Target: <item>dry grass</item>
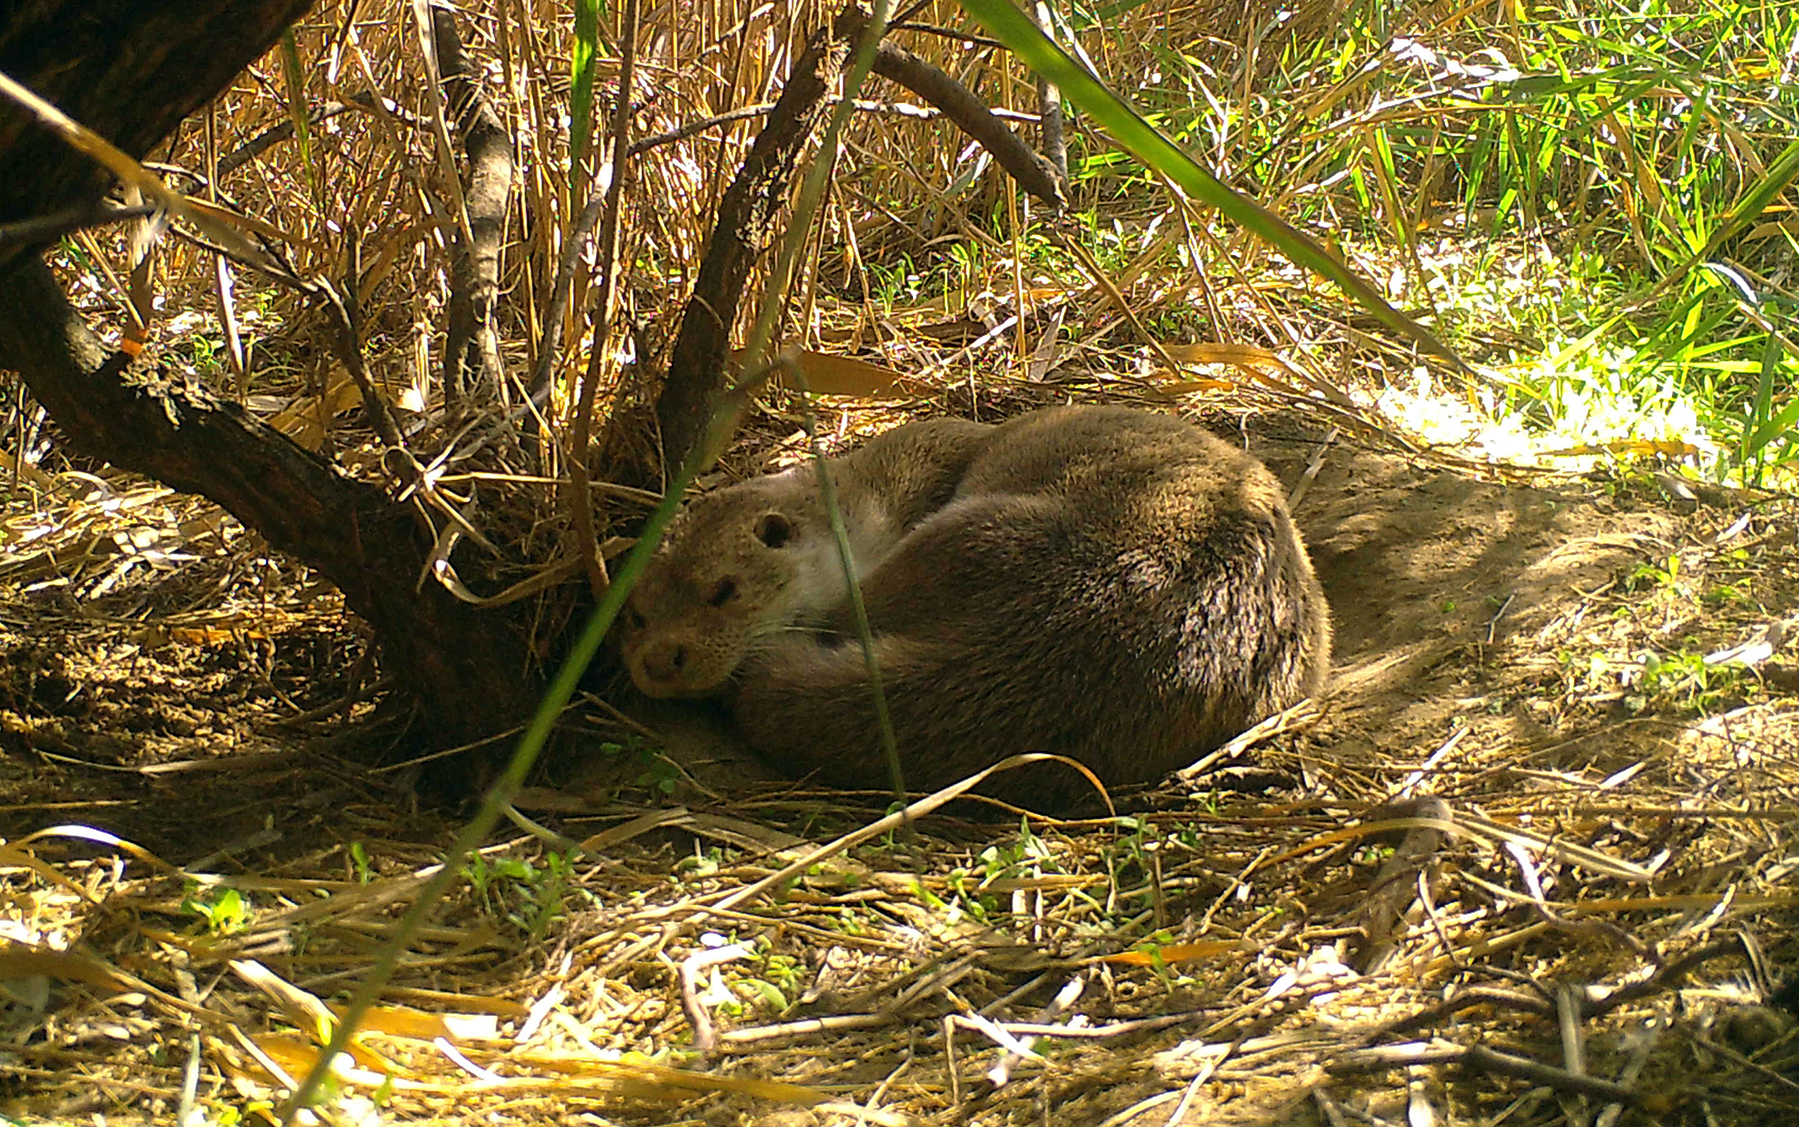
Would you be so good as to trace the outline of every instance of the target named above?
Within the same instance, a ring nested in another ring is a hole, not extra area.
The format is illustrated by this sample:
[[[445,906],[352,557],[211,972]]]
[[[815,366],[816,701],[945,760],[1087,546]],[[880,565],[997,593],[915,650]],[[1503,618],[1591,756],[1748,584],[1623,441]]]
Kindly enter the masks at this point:
[[[389,992],[345,1083],[366,1098],[391,1075],[381,1120],[677,1122],[1326,1123],[1357,1112],[1395,1123],[1426,1104],[1462,1123],[1546,1123],[1600,1113],[1619,1079],[1642,1101],[1620,1123],[1755,1123],[1794,1105],[1795,1025],[1762,991],[1790,965],[1799,915],[1786,887],[1799,819],[1799,676],[1778,644],[1708,668],[1676,661],[1763,637],[1799,570],[1785,505],[1736,526],[1734,511],[1679,516],[1641,497],[1586,495],[1576,479],[1507,488],[1340,446],[1327,453],[1302,510],[1343,624],[1337,692],[1224,765],[1126,801],[1132,820],[1082,823],[938,813],[907,831],[819,849],[877,819],[879,801],[735,780],[723,791],[652,758],[626,770],[637,784],[594,790],[567,760],[519,803],[561,837],[496,840],[437,913]],[[170,1121],[191,1065],[208,1115],[259,1111],[273,1068],[303,1071],[323,1008],[355,981],[448,842],[451,822],[411,806],[402,778],[342,758],[384,728],[330,722],[335,706],[362,716],[340,613],[296,583],[264,582],[266,606],[232,634],[195,630],[186,608],[248,594],[237,550],[128,572],[108,590],[88,581],[119,570],[114,559],[59,553],[68,584],[8,599],[3,927],[18,945],[0,956],[10,998],[8,1115]],[[1316,445],[1274,417],[1257,425],[1263,455],[1291,482]],[[596,757],[603,712],[566,718]],[[84,499],[44,500],[42,519],[67,526]],[[1041,1056],[1005,1057],[1011,1038],[1032,1036]],[[1646,681],[1642,653],[1661,653],[1667,670]],[[5,573],[14,590],[44,572],[20,566]]]
[[[1674,514],[1635,479],[1499,474],[1421,450],[1367,404],[1388,375],[1414,363],[1307,284],[1149,191],[1105,203],[1099,226],[1038,247],[1011,241],[1003,185],[991,171],[951,194],[967,164],[944,124],[863,113],[791,308],[790,339],[913,372],[929,406],[992,419],[1061,396],[1168,404],[1216,395],[1290,485],[1336,428],[1300,512],[1344,627],[1337,694],[1207,772],[1131,799],[1127,822],[1057,823],[960,809],[829,852],[816,848],[878,820],[880,799],[731,782],[624,747],[630,730],[595,700],[564,718],[576,751],[519,804],[556,831],[492,843],[413,949],[345,1076],[342,1121],[1105,1124],[1250,1123],[1780,1123],[1799,1102],[1792,1018],[1764,996],[1799,951],[1790,883],[1799,817],[1799,676],[1782,645],[1799,572],[1790,504],[1726,494],[1723,509]],[[27,1120],[171,1122],[189,1104],[217,1123],[268,1118],[283,1074],[308,1068],[327,1007],[362,975],[454,832],[450,815],[417,804],[407,771],[363,766],[398,727],[336,598],[211,507],[77,461],[22,434],[0,556],[0,935],[0,1113]],[[378,94],[392,109],[349,108],[314,125],[308,160],[289,139],[219,179],[227,200],[278,229],[297,268],[341,278],[353,230],[368,355],[410,422],[421,463],[464,450],[459,422],[432,413],[447,267],[432,213],[453,199],[406,7],[324,5],[296,35],[314,105]],[[504,262],[506,360],[528,371],[571,216],[566,132],[568,16],[556,6],[497,5],[464,29],[519,144],[520,179]],[[769,85],[823,9],[662,6],[648,14],[635,129],[647,136],[768,98]],[[666,340],[724,184],[758,127],[752,118],[649,149],[626,177],[624,315],[651,351]],[[243,277],[232,309],[256,341],[243,387],[252,408],[363,475],[381,471],[314,313]],[[560,566],[564,449],[541,480],[519,480],[504,446],[457,464],[443,485],[482,491],[496,587]],[[161,359],[228,389],[208,255],[177,243],[159,253]],[[1280,98],[1319,111],[1272,200],[1318,197],[1316,170],[1376,121],[1365,83],[1319,70]],[[280,64],[268,59],[218,102],[214,153],[196,122],[167,157],[198,171],[287,119]],[[1194,53],[1245,113],[1266,113],[1269,58],[1330,27],[1318,4],[1255,53],[1196,33]],[[1160,28],[1257,26],[1265,11],[1133,8],[1121,32],[1089,43],[1104,74],[1142,74]],[[1031,110],[1029,85],[981,52],[919,36],[918,46],[997,101]],[[727,459],[734,474],[791,454],[798,411],[777,397]],[[98,265],[118,247],[98,237],[68,262],[95,317],[116,322],[123,300]],[[549,421],[561,436],[589,347],[573,316]],[[643,395],[620,329],[600,368],[609,402]],[[826,420],[847,436],[924,407],[839,404]],[[1217,362],[1183,374],[1148,347],[1197,336],[1238,350],[1180,353]],[[1447,122],[1464,111],[1447,102],[1378,108],[1382,121]],[[582,786],[580,755],[624,763],[625,787]],[[543,637],[560,632],[571,596],[544,592]],[[1408,256],[1392,251],[1375,272],[1405,292]],[[1761,636],[1746,665],[1702,659]],[[946,234],[982,248],[958,261],[932,248]],[[643,512],[627,498],[608,512],[620,528]],[[933,3],[917,19],[949,25],[954,7]],[[992,331],[1023,309],[1027,332]],[[1609,1111],[1617,1081],[1637,1104]]]

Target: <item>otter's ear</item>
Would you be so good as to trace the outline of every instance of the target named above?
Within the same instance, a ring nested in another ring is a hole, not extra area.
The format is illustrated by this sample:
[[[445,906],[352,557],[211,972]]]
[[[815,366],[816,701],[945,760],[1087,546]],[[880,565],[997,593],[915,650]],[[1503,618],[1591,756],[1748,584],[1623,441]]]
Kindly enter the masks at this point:
[[[778,549],[784,547],[791,538],[794,530],[788,518],[778,512],[769,512],[762,515],[757,522],[754,531],[755,537],[767,547]]]

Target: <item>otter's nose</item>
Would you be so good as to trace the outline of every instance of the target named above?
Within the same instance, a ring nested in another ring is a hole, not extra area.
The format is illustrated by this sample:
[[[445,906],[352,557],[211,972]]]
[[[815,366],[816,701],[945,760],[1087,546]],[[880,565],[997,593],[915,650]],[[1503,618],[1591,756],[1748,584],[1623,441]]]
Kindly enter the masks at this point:
[[[678,641],[667,641],[646,646],[639,654],[635,672],[639,688],[652,695],[677,689],[688,660],[687,646]]]

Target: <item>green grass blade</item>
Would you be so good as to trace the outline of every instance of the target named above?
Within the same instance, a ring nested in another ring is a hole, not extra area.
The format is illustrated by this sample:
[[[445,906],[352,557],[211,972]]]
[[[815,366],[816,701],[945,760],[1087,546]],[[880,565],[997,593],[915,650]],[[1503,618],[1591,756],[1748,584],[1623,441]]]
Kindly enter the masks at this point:
[[[331,1062],[348,1047],[360,1021],[391,979],[411,941],[451,885],[462,878],[461,867],[493,829],[523,785],[560,716],[572,698],[583,675],[675,515],[688,486],[715,459],[728,440],[742,411],[743,396],[729,396],[715,410],[694,453],[670,482],[662,500],[645,525],[540,702],[505,769],[484,796],[479,811],[461,830],[438,871],[421,887],[376,960],[354,990],[327,1043],[287,1105],[289,1122],[298,1108],[313,1107],[325,1084]]]
[[[305,176],[315,203],[322,205],[323,199],[322,185],[313,156],[304,75],[293,29],[289,27],[283,34],[279,44],[290,119]]]
[[[591,122],[593,102],[593,84],[597,61],[598,21],[599,0],[574,0],[574,41],[571,47],[571,76],[570,179],[572,198],[580,197],[584,175],[582,168],[591,140]],[[580,204],[576,203],[571,210],[578,210]]]
[[[1131,105],[1119,97],[1046,37],[1008,0],[962,0],[963,7],[1038,74],[1057,86],[1141,162],[1169,179],[1195,200],[1217,210],[1288,257],[1292,262],[1332,282],[1388,327],[1463,370],[1469,370],[1457,355],[1420,325],[1394,308],[1368,283],[1319,245],[1257,202],[1238,193],[1217,179],[1146,121]]]
[[[1799,139],[1790,144],[1768,167],[1765,174],[1752,184],[1721,218],[1700,258],[1708,256],[1724,241],[1734,236],[1755,219],[1799,176]]]

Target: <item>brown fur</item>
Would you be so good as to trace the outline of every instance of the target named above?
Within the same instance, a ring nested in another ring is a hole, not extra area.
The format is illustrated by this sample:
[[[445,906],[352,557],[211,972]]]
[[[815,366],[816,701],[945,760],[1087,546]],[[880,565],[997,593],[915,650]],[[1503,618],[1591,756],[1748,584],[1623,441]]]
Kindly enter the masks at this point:
[[[909,787],[935,789],[1015,752],[1049,750],[1082,760],[1108,785],[1150,780],[1184,765],[1260,719],[1321,687],[1330,660],[1329,611],[1276,481],[1258,461],[1178,419],[1124,408],[1074,407],[1036,411],[996,427],[947,419],[902,426],[831,462]],[[844,787],[879,788],[886,781],[864,661],[812,465],[711,493],[691,503],[659,550],[628,606],[622,652],[636,684],[652,696],[726,696],[748,744],[779,767]],[[1091,788],[1065,767],[1002,774],[983,789],[1040,809],[1064,808]]]

